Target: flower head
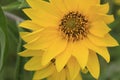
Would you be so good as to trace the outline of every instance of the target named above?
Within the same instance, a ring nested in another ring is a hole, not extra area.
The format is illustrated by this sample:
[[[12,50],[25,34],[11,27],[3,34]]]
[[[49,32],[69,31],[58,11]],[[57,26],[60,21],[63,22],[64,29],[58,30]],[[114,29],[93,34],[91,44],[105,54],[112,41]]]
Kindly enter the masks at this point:
[[[22,52],[21,51],[20,55],[25,57],[29,57],[34,56],[26,63],[24,68],[27,70],[31,71],[35,71],[35,73],[33,77],[33,80],[40,80],[46,78],[49,80],[59,80],[57,79],[63,80],[67,80],[65,79],[70,80],[82,80],[82,78],[79,72],[80,70],[80,66],[79,64],[74,57],[71,57],[71,58],[63,69],[59,72],[57,70],[55,66],[55,59],[52,59],[48,64],[43,66],[41,62],[42,62],[41,60],[43,53],[44,52],[40,51],[33,53],[33,50],[26,50]]]
[[[100,70],[99,67],[99,63],[98,58],[96,53],[100,54],[108,63],[110,60],[110,56],[107,47],[111,47],[116,46],[118,45],[117,41],[108,33],[112,30],[107,25],[114,21],[114,19],[113,15],[107,15],[107,14],[109,10],[109,5],[108,3],[101,5],[100,4],[100,0],[87,0],[87,4],[85,0],[73,0],[75,1],[69,0],[50,0],[50,3],[46,2],[42,0],[27,0],[27,1],[31,7],[31,8],[22,10],[32,19],[23,22],[19,25],[21,26],[28,29],[32,30],[32,32],[25,32],[21,33],[21,36],[25,42],[27,42],[28,43],[23,46],[30,52],[26,52],[27,56],[32,54],[38,57],[42,49],[43,53],[41,59],[41,64],[43,66],[47,65],[50,61],[54,59],[55,60],[54,65],[56,69],[57,73],[62,72],[64,68],[71,60],[73,58],[75,59],[76,63],[79,63],[79,71],[84,69],[87,68],[94,78],[98,79]],[[35,62],[33,61],[35,63],[40,60],[39,57]],[[34,66],[34,65],[30,67],[35,67],[37,66]],[[73,67],[75,65],[69,65]],[[39,68],[39,66],[38,65],[37,68]]]

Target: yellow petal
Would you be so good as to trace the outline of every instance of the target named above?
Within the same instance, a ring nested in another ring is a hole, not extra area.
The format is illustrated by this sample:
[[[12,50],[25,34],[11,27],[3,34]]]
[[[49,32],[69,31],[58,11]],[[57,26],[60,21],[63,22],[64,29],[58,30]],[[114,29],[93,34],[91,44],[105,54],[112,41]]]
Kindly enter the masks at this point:
[[[20,26],[27,29],[34,30],[32,31],[38,30],[42,28],[43,27],[29,20],[27,20],[23,22],[18,25]]]
[[[118,46],[118,44],[116,40],[110,35],[109,34],[105,35],[106,36],[102,38],[94,36],[89,34],[88,37],[91,42],[98,46],[102,46],[106,47],[104,46],[109,47]]]
[[[68,68],[65,69],[67,80],[72,80],[69,72]]]
[[[81,45],[81,41],[79,42],[74,43],[73,47],[73,51],[72,55],[76,58],[80,65],[83,70],[87,64],[89,51],[88,52],[88,48],[86,48],[82,43]]]
[[[90,7],[94,5],[100,4],[100,0],[88,0],[87,2],[84,0],[78,0],[79,2],[78,1],[79,7],[79,9],[85,11],[87,11]],[[72,2],[73,2],[73,1],[72,0]],[[88,13],[89,12],[87,12],[87,13]]]
[[[60,10],[56,10],[58,9],[53,5],[52,5],[49,3],[45,1],[41,0],[33,0],[35,1],[31,0],[27,0],[28,4],[34,9],[38,10],[39,11],[44,11],[48,13],[57,17],[61,14],[59,11]]]
[[[65,72],[65,69],[64,69],[58,74],[59,77],[56,80],[66,80],[66,72]],[[60,76],[59,75],[60,75]]]
[[[95,22],[95,21],[102,21],[105,22],[106,24],[109,24],[112,23],[114,21],[114,16],[112,15],[103,14],[103,13],[96,13],[96,12],[95,13],[91,13],[90,11],[88,16],[89,16],[89,19],[91,22]],[[94,16],[95,16],[95,17]],[[93,17],[94,17],[94,18]]]
[[[47,67],[41,70],[35,72],[33,79],[37,80],[38,79],[42,79],[48,77],[54,73],[55,69],[54,65],[52,64]]]
[[[80,67],[79,62],[78,64],[74,57],[72,57],[69,61],[67,65],[67,66],[69,70],[70,75],[70,79],[73,80],[76,78],[80,71]]]
[[[45,51],[39,50],[26,50],[24,51],[19,53],[19,55],[25,57],[38,56],[42,56],[42,53]]]
[[[56,26],[54,27],[58,26],[59,22],[58,23],[59,19],[58,18],[49,14],[45,12],[40,11],[40,13],[38,10],[30,9],[32,8],[28,9],[23,9],[23,10],[32,20],[33,21],[40,25],[45,26],[43,27],[48,27],[51,26],[53,27]],[[46,23],[47,23],[47,24],[46,25]]]
[[[109,15],[99,14],[98,15],[102,21],[103,20],[106,24],[109,24],[113,22],[114,20],[114,16],[113,15]]]
[[[95,5],[91,6],[89,10],[92,11],[89,13],[108,13],[109,9],[109,3],[105,3],[107,4],[99,5]]]
[[[28,49],[37,50],[44,49],[48,47],[54,42],[55,42],[58,36],[57,30],[51,28],[47,29],[49,28],[43,30],[43,31],[36,35],[34,36],[37,36],[37,39],[32,38],[29,40],[33,39],[35,39],[30,42],[24,45],[24,47]],[[52,35],[52,36],[51,37],[51,35]]]
[[[81,74],[78,74],[76,78],[73,80],[82,80],[82,78]]]
[[[100,4],[100,0],[89,0],[88,3],[95,4]],[[84,1],[86,0],[81,0]]]
[[[77,10],[78,6],[78,1],[80,0],[73,0],[75,1],[71,0],[64,0],[63,3],[66,7],[68,11],[72,11]],[[74,5],[73,6],[73,4],[74,4]]]
[[[56,57],[56,62],[55,60],[56,64],[56,67],[58,72],[59,72],[63,69],[70,58],[71,56],[71,52],[72,54],[71,50],[72,50],[70,46],[71,45],[67,45],[67,48],[60,54]]]
[[[50,0],[50,3],[54,5],[56,7],[57,7],[58,10],[62,13],[66,13],[67,11],[66,6],[65,8],[64,0]],[[61,13],[61,15],[62,15],[62,14]]]
[[[39,37],[39,33],[44,29],[41,29],[30,33],[26,35],[25,36],[22,32],[21,36],[22,38],[25,42],[29,42],[33,41],[33,40],[38,38]]]
[[[20,36],[23,37],[29,34],[31,32],[20,32]]]
[[[100,72],[100,67],[99,63],[98,58],[95,52],[91,51],[89,55],[89,57],[87,67],[89,71],[92,75],[94,78],[98,79]]]
[[[89,30],[90,32],[91,33],[96,36],[103,37],[111,30],[103,21],[98,21],[91,23],[90,27],[91,26]]]
[[[42,65],[41,64],[41,56],[36,56],[32,58],[25,64],[24,68],[27,70],[31,71],[40,70],[47,66],[48,64],[44,66]]]
[[[108,62],[110,61],[110,56],[108,51],[106,47],[102,47],[96,46],[93,44],[86,38],[85,40],[84,38],[84,45],[88,48],[96,52],[100,55]]]
[[[52,75],[47,78],[47,80],[57,80],[58,79],[57,74],[55,71]]]
[[[61,72],[57,72],[57,71],[53,73],[55,74],[52,74],[49,78],[48,76],[47,80],[66,80],[66,73],[64,68]]]
[[[63,38],[59,36],[54,43],[53,42],[49,48],[47,48],[47,49],[43,55],[42,62],[43,65],[46,65],[50,60],[54,58],[59,54],[65,50],[67,44],[67,40],[63,39],[61,39]]]

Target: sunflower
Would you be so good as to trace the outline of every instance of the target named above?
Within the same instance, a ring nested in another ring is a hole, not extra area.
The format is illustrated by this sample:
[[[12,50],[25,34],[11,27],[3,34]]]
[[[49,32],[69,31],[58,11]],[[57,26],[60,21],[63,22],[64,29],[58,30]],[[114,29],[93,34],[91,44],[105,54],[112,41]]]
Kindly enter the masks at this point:
[[[71,57],[71,58],[63,69],[59,72],[57,70],[55,66],[55,59],[53,59],[46,65],[45,66],[41,65],[42,59],[43,51],[40,51],[42,50],[35,52],[37,51],[30,50],[26,50],[18,54],[22,55],[20,56],[29,57],[33,57],[25,64],[24,68],[27,70],[31,71],[35,71],[35,73],[33,77],[33,80],[40,80],[46,78],[48,79],[46,80],[59,80],[57,79],[62,80],[67,80],[65,79],[70,80],[82,80],[82,78],[79,72],[80,70],[80,66],[79,64],[74,57]]]
[[[31,30],[31,32],[25,32],[21,33],[21,36],[26,43],[28,43],[23,46],[28,50],[28,52],[24,52],[29,56],[30,55],[39,57],[39,53],[40,54],[42,50],[43,52],[41,60],[41,64],[42,66],[46,66],[51,60],[55,59],[55,60],[54,64],[57,71],[57,72],[61,72],[71,59],[71,57],[75,59],[79,64],[80,69],[83,70],[87,68],[94,78],[98,79],[100,71],[99,63],[97,55],[98,54],[101,56],[108,62],[110,61],[110,56],[107,47],[111,47],[118,46],[118,45],[117,41],[108,33],[112,30],[107,25],[114,21],[114,19],[113,15],[109,15],[107,14],[109,10],[109,5],[108,3],[100,5],[100,0],[86,0],[77,0],[71,1],[73,0],[50,0],[50,2],[46,2],[42,0],[27,0],[28,4],[32,7],[30,8],[22,10],[29,16],[31,20],[27,20],[21,23],[20,26]],[[34,63],[35,63],[40,60],[39,59],[39,58],[33,62]],[[71,65],[69,66],[73,66],[75,65]],[[37,66],[33,66],[31,67],[35,67]],[[39,68],[39,66],[36,67]]]

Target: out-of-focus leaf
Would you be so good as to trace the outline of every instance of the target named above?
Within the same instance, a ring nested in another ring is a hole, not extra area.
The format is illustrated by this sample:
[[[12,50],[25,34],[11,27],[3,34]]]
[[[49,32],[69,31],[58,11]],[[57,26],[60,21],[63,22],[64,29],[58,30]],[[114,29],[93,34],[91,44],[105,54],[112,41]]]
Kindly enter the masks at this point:
[[[0,55],[0,71],[2,68],[3,64],[5,55],[7,52],[8,47],[7,40],[7,26],[5,17],[3,12],[0,6],[0,48],[1,46]]]
[[[108,80],[108,79],[111,80],[120,80],[120,60],[118,60],[110,63],[106,72],[107,74],[107,78],[106,80]]]
[[[22,3],[21,4],[19,7],[20,8],[24,8],[29,7],[26,1],[27,0],[17,0]],[[43,0],[48,2],[50,1],[48,0]]]
[[[118,42],[120,45],[120,17],[118,17],[113,23],[109,25],[112,29],[112,31],[110,33]],[[120,55],[120,46],[116,47],[109,48],[109,51],[111,56],[111,60],[115,60],[120,58],[118,58]]]
[[[2,9],[6,11],[19,10],[19,9],[29,7],[26,1],[24,0],[20,0],[15,2],[14,2],[5,6],[2,7]]]
[[[112,36],[116,38],[120,44],[120,36],[119,38],[120,34],[120,17],[117,17],[115,21],[111,24],[109,25],[111,29],[112,27],[112,31],[110,32]]]
[[[3,65],[3,62],[5,50],[5,45],[6,45],[5,41],[5,37],[4,33],[0,27],[0,48],[1,46],[0,55],[0,71]]]
[[[112,27],[112,33],[120,33],[120,17],[117,16],[117,17],[113,23],[109,25],[110,27],[111,29]]]
[[[20,8],[24,8],[29,7],[29,6],[26,1],[27,0],[17,0],[22,3],[21,4],[19,7]]]
[[[16,2],[10,4],[2,7],[3,10],[18,10],[20,5],[21,5],[21,2],[16,1]]]

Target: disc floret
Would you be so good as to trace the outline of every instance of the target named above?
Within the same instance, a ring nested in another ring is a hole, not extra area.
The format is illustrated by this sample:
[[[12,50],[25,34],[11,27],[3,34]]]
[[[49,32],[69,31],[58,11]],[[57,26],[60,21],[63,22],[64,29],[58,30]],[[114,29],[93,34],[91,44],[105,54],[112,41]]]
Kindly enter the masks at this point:
[[[85,16],[77,11],[77,12],[72,11],[72,12],[67,13],[69,14],[64,15],[64,16],[61,20],[61,22],[59,26],[60,31],[62,32],[63,36],[69,40],[76,41],[82,39],[87,36],[88,30],[88,19],[85,17],[87,16]]]

